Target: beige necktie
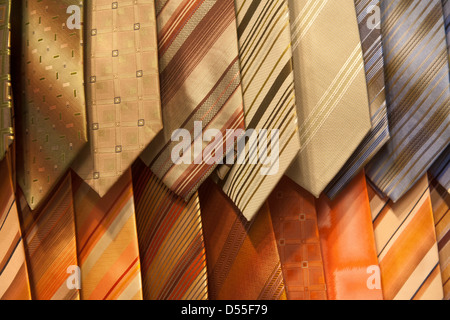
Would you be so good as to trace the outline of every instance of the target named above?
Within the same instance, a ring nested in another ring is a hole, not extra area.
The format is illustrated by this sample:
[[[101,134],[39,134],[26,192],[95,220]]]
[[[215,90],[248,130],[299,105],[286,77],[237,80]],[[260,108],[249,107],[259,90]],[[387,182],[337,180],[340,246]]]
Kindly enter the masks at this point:
[[[362,52],[354,1],[350,0],[335,1],[329,0],[290,0],[292,44],[293,48],[294,70],[299,123],[299,130],[301,149],[299,155],[288,171],[289,177],[317,197],[341,169],[371,128],[368,97]]]

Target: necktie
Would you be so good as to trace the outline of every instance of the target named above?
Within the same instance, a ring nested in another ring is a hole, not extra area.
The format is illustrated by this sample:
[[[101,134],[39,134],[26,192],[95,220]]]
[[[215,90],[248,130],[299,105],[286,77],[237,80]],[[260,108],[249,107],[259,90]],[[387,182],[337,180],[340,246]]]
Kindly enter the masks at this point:
[[[434,177],[449,194],[450,192],[450,146],[448,146],[444,152],[435,162],[432,166],[429,171],[432,177]]]
[[[18,126],[18,161],[17,174],[18,182],[30,207],[34,210],[50,192],[54,186],[66,172],[72,161],[87,141],[86,132],[85,102],[84,97],[82,56],[83,52],[81,30],[77,29],[69,30],[70,17],[66,12],[70,5],[80,5],[80,0],[65,0],[57,2],[49,0],[23,0],[23,49],[21,87],[23,94],[16,113]],[[82,10],[79,10],[80,20]]]
[[[87,28],[88,32],[87,41],[86,92],[90,134],[90,148],[86,148],[72,168],[102,197],[106,194],[162,128],[161,118],[157,56],[156,27],[154,1],[149,0],[108,2],[95,0],[88,2]]]
[[[389,133],[385,92],[385,85],[383,63],[383,54],[380,24],[375,24],[372,16],[373,12],[379,12],[380,0],[355,0],[355,2],[362,45],[369,99],[372,128],[369,134],[358,147],[339,173],[333,180],[327,188],[325,192],[332,200],[373,157],[389,139]]]
[[[286,1],[268,2],[256,0],[250,1],[236,0],[241,72],[245,119],[247,130],[256,129],[259,135],[262,129],[268,130],[268,135],[271,140],[261,141],[249,139],[247,146],[249,153],[254,152],[254,159],[249,158],[244,164],[235,164],[223,184],[224,191],[231,198],[247,219],[251,219],[259,210],[300,149],[297,122],[292,64],[292,55],[290,42],[289,11]],[[276,151],[274,142],[278,144]],[[274,136],[277,129],[278,137]],[[271,153],[267,152],[271,147]]]
[[[327,295],[323,262],[322,258],[315,205],[315,198],[287,177],[283,177],[268,199],[269,206],[282,267],[286,289],[287,297],[290,300],[327,300]]]
[[[445,34],[441,1],[393,1],[383,0],[381,4],[383,45],[384,51],[389,123],[391,138],[387,145],[373,160],[367,168],[367,175],[378,189],[394,201],[398,201],[426,172],[444,150],[450,140],[449,130],[450,102],[448,57],[445,42]]]
[[[230,131],[244,128],[236,27],[234,0],[214,1],[203,1],[199,0],[189,1],[175,0],[169,1],[157,0],[156,5],[158,33],[160,80],[164,130],[150,145],[143,154],[142,159],[169,188],[184,199],[189,199],[233,146],[235,136]],[[203,136],[203,131],[215,134],[211,137]]]
[[[301,0],[293,0],[289,2],[292,19],[291,23],[295,80],[301,150],[287,173],[290,178],[317,197],[338,173],[361,142],[371,128],[366,81],[364,74],[364,65],[354,3],[352,0],[337,1],[321,0],[317,1]]]
[[[90,187],[74,174],[73,179],[74,209],[75,213],[77,248],[79,265],[81,270],[81,300],[142,300],[142,289],[138,243],[136,231],[136,226],[133,193],[130,170],[128,170],[102,199]]]
[[[317,203],[318,224],[324,265],[328,299],[333,300],[383,300],[383,293],[380,286],[379,270],[368,193],[364,171],[356,176],[337,198],[331,201],[323,194]]]
[[[381,271],[381,277],[384,296],[386,300],[403,300],[442,299],[443,295],[441,273],[439,265],[438,247],[436,241],[433,216],[428,185],[428,180],[425,175],[401,200],[395,203],[388,199],[381,199],[373,188],[368,188],[374,226],[374,230],[379,262]]]
[[[132,167],[135,192],[136,210],[139,245],[141,254],[144,291],[144,298],[150,300],[206,300],[208,297],[206,263],[199,202],[197,193],[187,203],[168,189],[150,170],[142,161],[138,160]]]
[[[18,198],[19,204],[19,213],[23,235],[32,296],[33,300],[79,300],[79,291],[68,286],[69,275],[68,270],[78,265],[77,258],[75,234],[75,227],[71,181],[71,177],[68,173],[62,181],[52,190],[52,195],[41,208],[34,211],[30,210],[23,194],[19,192]]]
[[[25,257],[25,253],[22,236],[13,187],[10,170],[8,155],[0,163],[0,175],[2,179],[0,183],[0,300],[30,300],[31,298],[27,267]]]
[[[213,300],[286,300],[286,295],[283,277],[269,208],[266,202],[251,222],[247,221],[224,193],[210,178],[199,188],[199,193],[207,262],[209,298]]]

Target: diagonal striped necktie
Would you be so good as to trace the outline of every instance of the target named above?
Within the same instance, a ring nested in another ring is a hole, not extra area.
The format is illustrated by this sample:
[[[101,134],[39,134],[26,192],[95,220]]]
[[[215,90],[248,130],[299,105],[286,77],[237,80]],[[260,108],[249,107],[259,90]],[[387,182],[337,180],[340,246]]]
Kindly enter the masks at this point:
[[[254,155],[249,157],[244,164],[235,164],[223,184],[223,189],[247,219],[251,220],[263,204],[296,156],[300,148],[297,123],[297,119],[290,39],[289,12],[287,1],[236,0],[242,84],[244,103],[245,121],[247,125],[247,132],[251,129],[256,131],[252,137],[262,134],[262,130],[267,130],[269,140],[254,139],[250,138],[247,144],[247,150]]]
[[[314,196],[307,192],[290,179],[285,176],[281,180],[267,200],[269,206],[282,267],[288,300],[326,300],[327,298],[323,261],[321,252]]]
[[[379,280],[379,267],[371,217],[370,205],[364,171],[361,171],[337,198],[331,201],[323,194],[317,203],[318,224],[325,271],[328,299],[333,300],[383,300],[382,288],[376,285],[381,284]],[[371,279],[374,274],[377,279]]]
[[[379,262],[381,271],[381,277],[384,296],[386,300],[441,300],[443,296],[441,273],[439,265],[438,247],[437,245],[427,177],[425,175],[401,200],[395,203],[388,199],[381,199],[373,188],[369,187],[369,195]]]
[[[132,168],[135,193],[136,210],[139,246],[141,254],[144,298],[148,300],[208,300],[207,276],[204,245],[198,196],[195,193],[187,203],[168,189],[150,170],[142,161],[137,160]]]
[[[234,147],[234,135],[229,134],[228,130],[244,129],[243,105],[240,78],[234,0],[213,1],[157,0],[156,6],[158,33],[160,79],[164,129],[143,153],[142,159],[167,186],[178,195],[187,200],[193,195],[200,185],[211,173],[227,152]],[[214,134],[210,141],[201,133],[210,129]],[[175,137],[175,141],[170,140]]]
[[[100,196],[104,196],[114,185],[162,128],[160,101],[155,9],[153,0],[107,2],[97,0],[87,1],[88,8],[86,20],[87,30],[86,96],[90,131],[90,148],[86,148],[72,167]]]
[[[384,149],[374,158],[367,168],[367,174],[377,189],[394,201],[398,201],[426,172],[444,150],[450,141],[449,119],[450,111],[449,70],[441,0],[421,1],[382,0],[381,5],[381,20],[383,40],[388,107],[388,113],[391,138]]]
[[[209,299],[214,300],[286,300],[286,295],[284,281],[269,209],[266,202],[251,222],[247,221],[235,206],[217,185],[210,178],[199,188],[199,193],[206,252],[206,258],[208,273],[208,279]]]
[[[351,180],[376,154],[386,143],[389,139],[389,133],[385,91],[385,84],[383,62],[383,54],[380,24],[373,21],[372,12],[379,12],[380,0],[355,0],[357,14],[363,53],[368,91],[372,124],[372,128],[369,134],[363,141],[325,191],[328,197],[334,199],[338,194]]]
[[[73,183],[74,204],[78,258],[81,274],[81,300],[142,300],[142,289],[139,252],[137,236],[132,183],[129,169],[118,181],[102,199],[81,179],[74,174],[72,175]]]

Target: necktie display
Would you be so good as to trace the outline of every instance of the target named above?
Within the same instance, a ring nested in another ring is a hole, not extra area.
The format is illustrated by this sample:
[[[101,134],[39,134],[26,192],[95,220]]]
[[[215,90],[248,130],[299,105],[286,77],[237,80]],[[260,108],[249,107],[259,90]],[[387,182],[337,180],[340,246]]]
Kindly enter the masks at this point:
[[[379,277],[379,270],[368,193],[364,171],[359,173],[338,197],[332,201],[323,193],[317,204],[318,225],[325,271],[328,299],[333,300],[383,300],[383,294]]]
[[[150,170],[142,161],[137,160],[132,169],[135,194],[138,235],[141,253],[143,281],[144,287],[144,298],[150,300],[208,300],[207,276],[204,243],[202,231],[202,225],[198,195],[196,193],[187,203],[168,189]]]
[[[79,5],[81,0],[63,0],[56,3],[51,0],[22,0],[23,12],[23,41],[22,76],[21,80],[22,92],[21,103],[17,104],[17,152],[17,180],[30,207],[34,210],[50,192],[55,185],[66,172],[72,161],[87,141],[86,126],[85,101],[83,83],[83,60],[82,33],[81,29],[69,29],[66,23],[69,16],[66,12],[70,5]],[[78,13],[82,16],[82,10]]]
[[[372,161],[367,168],[367,174],[377,189],[394,201],[398,201],[426,172],[447,146],[450,140],[449,122],[450,110],[450,100],[448,55],[446,46],[442,4],[440,0],[426,1],[412,1],[382,0],[381,5],[381,21],[383,40],[388,107],[388,113],[391,138],[384,149]]]
[[[335,1],[321,0],[317,1],[299,0],[290,0],[291,22],[295,81],[299,123],[299,131],[301,151],[286,174],[298,184],[318,198],[321,193],[341,169],[369,131],[371,127],[366,79],[364,73],[364,65],[355,7],[353,0]]]
[[[241,90],[234,0],[210,1],[156,0],[156,7],[158,34],[159,58],[162,111],[164,128],[142,155],[142,159],[163,182],[174,192],[187,200],[193,195],[200,185],[210,174],[228,151],[234,147],[235,135],[229,135],[230,130],[244,129],[243,103]],[[202,133],[208,131],[216,134],[208,140]]]
[[[314,196],[304,190],[287,177],[283,177],[268,199],[268,206],[269,206],[282,267],[286,289],[287,297],[290,300],[327,300],[327,294],[322,256],[321,252]]]
[[[136,225],[133,192],[130,169],[118,181],[103,198],[99,197],[94,190],[73,173],[73,191],[78,259],[81,272],[81,300],[142,300],[142,289],[139,252]]]
[[[435,162],[432,166],[429,171],[431,175],[435,178],[448,193],[450,193],[450,146],[448,146],[444,152]]]
[[[383,64],[383,54],[380,24],[376,24],[371,21],[373,12],[379,10],[380,0],[365,1],[367,0],[355,0],[355,4],[357,13],[365,67],[369,98],[372,127],[370,133],[363,141],[325,191],[332,200],[373,157],[385,144],[389,139],[389,133],[385,92],[385,84]]]
[[[374,189],[369,188],[369,195],[373,221],[375,237],[381,274],[383,293],[386,300],[421,300],[436,299],[441,300],[443,296],[443,290],[434,223],[427,177],[423,176],[419,181],[401,200],[396,203],[388,199],[383,199],[378,196]]]
[[[74,170],[102,197],[108,192],[162,128],[161,109],[160,103],[155,8],[152,0],[106,2],[98,0],[86,2],[88,7],[86,21],[87,35],[86,84],[86,92],[90,134],[90,145],[73,166]]]

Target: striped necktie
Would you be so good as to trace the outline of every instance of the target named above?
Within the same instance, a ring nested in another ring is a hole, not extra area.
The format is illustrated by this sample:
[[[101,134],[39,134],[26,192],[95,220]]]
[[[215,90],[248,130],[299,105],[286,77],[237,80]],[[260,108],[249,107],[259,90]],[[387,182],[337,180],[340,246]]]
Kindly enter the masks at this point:
[[[9,158],[8,153],[5,158],[0,162],[0,175],[2,178],[0,184],[0,300],[30,300],[31,296],[23,241],[15,198],[10,169]]]
[[[254,158],[248,158],[245,164],[235,164],[223,184],[223,189],[248,220],[252,219],[267,198],[297,154],[300,149],[297,122],[292,64],[292,55],[290,42],[289,9],[285,1],[236,0],[242,84],[244,103],[245,121],[247,125],[247,130],[254,129],[261,135],[262,129],[267,130],[269,139],[264,146],[263,141],[250,138],[247,144],[247,150],[255,153]],[[279,144],[276,151],[274,142]],[[259,158],[259,162],[252,161]]]
[[[67,281],[70,275],[67,271],[78,265],[77,260],[75,233],[75,226],[70,172],[52,191],[52,195],[41,208],[31,212],[24,196],[20,191],[18,196],[19,212],[25,247],[32,296],[33,300],[79,300],[79,290],[69,288]]]
[[[326,300],[327,298],[323,261],[321,252],[315,205],[315,198],[287,177],[283,177],[268,199],[268,201],[282,267],[286,289],[287,297],[290,300]]]
[[[284,281],[269,209],[266,202],[253,220],[249,222],[245,218],[217,185],[210,178],[199,188],[199,193],[207,262],[209,298],[213,300],[286,300]]]
[[[194,0],[190,1],[180,0],[156,0],[158,35],[160,79],[164,129],[144,152],[142,159],[163,182],[176,194],[187,200],[193,195],[200,185],[211,173],[229,149],[234,148],[234,135],[229,135],[229,130],[244,129],[243,105],[240,77],[234,0],[212,1]],[[210,137],[211,142],[201,133],[210,129],[215,135]]]
[[[135,216],[133,193],[130,170],[128,170],[102,199],[85,183],[73,173],[73,187],[78,259],[81,272],[81,300],[142,300],[142,289],[139,253]]]
[[[168,189],[150,170],[142,161],[137,160],[132,168],[135,193],[136,210],[139,246],[141,254],[144,298],[150,300],[208,300],[206,262],[199,202],[197,193],[187,203]]]
[[[363,171],[357,175],[338,197],[332,201],[323,194],[317,203],[318,224],[325,271],[328,299],[333,300],[383,300],[383,293],[380,286],[379,269],[371,216],[367,185]]]
[[[441,0],[421,1],[382,0],[381,4],[383,45],[385,54],[385,66],[389,123],[391,139],[386,146],[367,167],[367,175],[378,189],[394,201],[398,201],[427,171],[447,146],[450,140],[449,120],[450,110],[449,70]]]
[[[82,59],[83,52],[81,44],[82,34],[81,30],[70,30],[67,23],[70,17],[66,12],[71,4],[79,8],[80,0],[63,0],[56,3],[52,0],[22,0],[23,12],[23,49],[21,87],[23,94],[18,105],[19,109],[16,113],[17,119],[18,162],[17,173],[18,182],[30,207],[34,210],[49,193],[66,172],[72,161],[87,141]],[[82,10],[77,10],[81,17]]]
[[[87,30],[86,94],[90,134],[90,145],[72,167],[101,197],[105,195],[114,185],[162,128],[161,110],[160,105],[155,9],[153,0],[107,2],[96,0],[88,1]]]
[[[434,223],[427,178],[425,175],[401,200],[395,203],[388,199],[381,199],[373,188],[369,188],[370,203],[374,225],[374,230],[379,262],[380,266],[383,291],[386,300],[422,300],[426,299],[439,300],[443,299],[443,291],[437,244],[436,240]]]
[[[297,104],[298,110],[301,150],[288,172],[290,178],[317,197],[338,173],[369,131],[371,126],[363,58],[356,14],[353,0],[334,1],[324,0],[313,1],[307,0],[290,0],[292,40]]]
[[[374,23],[371,16],[373,12],[379,12],[380,0],[355,0],[357,14],[363,53],[368,91],[372,124],[372,128],[369,134],[363,141],[328,187],[325,192],[331,199],[335,198],[338,194],[351,180],[374,156],[389,139],[388,119],[387,115],[385,89],[385,85],[383,63],[383,53],[380,27],[380,23]]]

